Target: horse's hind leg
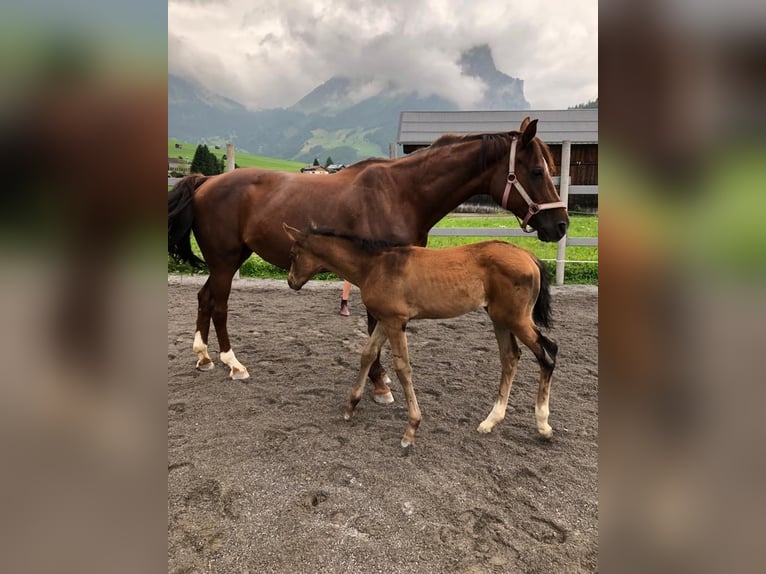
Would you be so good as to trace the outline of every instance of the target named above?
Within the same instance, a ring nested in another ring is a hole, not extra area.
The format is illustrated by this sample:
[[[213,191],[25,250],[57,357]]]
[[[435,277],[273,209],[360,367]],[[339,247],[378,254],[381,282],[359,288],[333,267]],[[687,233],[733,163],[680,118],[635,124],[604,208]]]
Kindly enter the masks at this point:
[[[395,401],[389,385],[391,380],[386,373],[380,362],[380,349],[369,370],[369,377],[373,385],[373,400],[380,404],[389,404]],[[372,334],[378,322],[368,311],[367,315],[368,321],[368,335]]]
[[[558,346],[556,342],[542,334],[533,324],[530,319],[530,323],[515,332],[518,337],[534,354],[540,366],[540,377],[535,409],[537,428],[541,435],[546,438],[552,438],[553,430],[548,422],[551,377],[554,369],[558,350]]]
[[[230,377],[235,380],[242,380],[250,378],[247,368],[238,361],[231,346],[227,329],[228,302],[233,276],[236,271],[236,266],[234,270],[230,270],[216,272],[212,271],[210,276],[213,305],[212,317],[219,345],[221,361],[230,367]]]
[[[381,326],[377,325],[370,336],[363,350],[361,358],[361,367],[350,396],[346,404],[344,417],[347,421],[354,415],[355,409],[362,396],[366,379],[372,364],[379,355],[381,349],[386,340],[385,334]]]
[[[210,277],[208,279],[198,293],[198,310],[195,337],[194,335],[193,350],[198,356],[196,368],[204,371],[214,369],[214,363],[208,352],[208,343],[210,323],[213,309],[213,303],[212,294],[210,288]]]
[[[206,256],[210,269],[210,277],[200,293],[200,313],[198,317],[198,330],[204,328],[209,330],[209,319],[205,318],[212,316],[219,345],[220,358],[223,363],[230,367],[230,378],[238,380],[249,379],[247,368],[238,361],[231,347],[227,327],[228,303],[233,277],[235,273],[252,252],[247,246],[242,246],[238,252],[230,251],[223,255],[219,252],[215,258]],[[203,300],[209,312],[202,310]],[[209,264],[216,259],[216,265]]]
[[[514,334],[506,327],[494,322],[494,330],[498,345],[501,364],[501,377],[498,395],[491,411],[484,421],[480,424],[477,430],[482,433],[489,433],[497,423],[504,419],[507,407],[507,403],[521,353]]]

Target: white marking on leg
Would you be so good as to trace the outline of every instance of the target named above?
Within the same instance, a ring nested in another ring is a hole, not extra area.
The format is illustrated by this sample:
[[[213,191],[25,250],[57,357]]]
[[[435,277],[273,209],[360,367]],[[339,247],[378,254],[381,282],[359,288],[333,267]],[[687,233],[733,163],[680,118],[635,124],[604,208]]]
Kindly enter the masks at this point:
[[[548,424],[549,408],[547,401],[541,405],[535,405],[535,411],[538,431],[546,438],[550,438],[553,434],[553,428]]]
[[[394,398],[391,391],[381,394],[377,394],[373,393],[373,399],[375,403],[382,404],[389,404],[394,402]]]
[[[223,362],[231,368],[230,377],[235,380],[243,380],[249,378],[249,374],[245,366],[240,363],[236,358],[232,348],[229,351],[221,353],[220,356],[221,361]]]
[[[491,432],[495,425],[504,419],[506,410],[505,405],[500,404],[497,400],[491,411],[484,421],[479,426],[477,430],[482,433],[487,433]]]
[[[203,342],[200,331],[196,331],[195,333],[193,345],[193,350],[198,356],[198,360],[196,366],[197,369],[204,371],[214,369],[214,364],[212,359],[208,353],[208,346]]]

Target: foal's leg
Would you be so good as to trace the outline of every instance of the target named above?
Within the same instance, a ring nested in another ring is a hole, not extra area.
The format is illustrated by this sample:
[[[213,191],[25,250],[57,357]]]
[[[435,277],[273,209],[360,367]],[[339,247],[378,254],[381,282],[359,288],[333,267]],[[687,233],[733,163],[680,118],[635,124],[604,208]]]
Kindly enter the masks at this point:
[[[380,404],[387,404],[395,402],[389,385],[391,380],[380,363],[380,349],[377,354],[374,360],[369,371],[369,377],[373,385],[373,397],[374,401]],[[372,335],[378,321],[367,312],[368,324],[368,334]]]
[[[540,378],[535,409],[537,428],[541,435],[546,438],[552,438],[553,430],[548,423],[549,411],[550,386],[552,374],[554,369],[558,347],[557,343],[542,334],[530,320],[528,324],[524,325],[514,332],[518,337],[534,354],[540,366]]]
[[[350,396],[346,404],[344,419],[348,420],[354,415],[355,409],[362,396],[365,382],[372,364],[379,355],[381,349],[386,340],[386,336],[382,326],[378,324],[370,336],[363,350],[361,358],[361,367]]]
[[[412,371],[409,360],[406,334],[402,326],[407,323],[398,320],[394,320],[384,325],[385,331],[390,343],[396,374],[402,385],[407,403],[408,411],[408,425],[401,441],[401,446],[406,448],[414,443],[416,431],[420,423],[422,417],[414,391],[412,380]]]
[[[477,430],[482,433],[489,433],[497,423],[504,419],[506,412],[508,399],[521,353],[514,335],[508,328],[498,323],[493,323],[495,335],[498,343],[501,366],[501,380],[497,398],[491,411],[484,421],[480,424]]]
[[[198,293],[198,310],[195,335],[193,345],[193,350],[198,356],[198,360],[196,364],[197,369],[205,371],[210,370],[214,368],[214,363],[208,352],[208,342],[210,323],[213,307],[213,301],[210,289],[210,277],[208,279]]]

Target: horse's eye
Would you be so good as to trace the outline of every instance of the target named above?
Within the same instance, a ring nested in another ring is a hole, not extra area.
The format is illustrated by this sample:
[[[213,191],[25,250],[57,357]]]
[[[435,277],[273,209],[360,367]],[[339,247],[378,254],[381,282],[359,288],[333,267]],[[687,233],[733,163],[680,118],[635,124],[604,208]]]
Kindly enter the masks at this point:
[[[545,171],[541,168],[537,168],[533,169],[533,175],[537,177],[543,176],[544,172]]]
[[[291,251],[289,254],[289,257],[290,261],[294,261],[296,259],[296,255],[295,253]]]

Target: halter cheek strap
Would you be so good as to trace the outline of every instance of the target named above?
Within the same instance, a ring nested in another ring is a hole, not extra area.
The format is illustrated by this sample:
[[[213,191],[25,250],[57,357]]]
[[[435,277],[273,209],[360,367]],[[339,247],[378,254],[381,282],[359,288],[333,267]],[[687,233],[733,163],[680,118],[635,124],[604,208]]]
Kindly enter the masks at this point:
[[[505,210],[509,210],[508,202],[512,188],[516,188],[522,198],[528,204],[528,211],[523,220],[519,218],[521,229],[528,234],[535,230],[526,227],[532,217],[540,211],[548,209],[561,208],[567,209],[566,204],[561,201],[538,204],[532,200],[516,177],[515,172],[515,156],[516,152],[517,138],[513,136],[512,140],[509,161],[509,171],[506,184],[503,195],[501,205]]]

